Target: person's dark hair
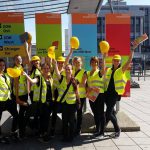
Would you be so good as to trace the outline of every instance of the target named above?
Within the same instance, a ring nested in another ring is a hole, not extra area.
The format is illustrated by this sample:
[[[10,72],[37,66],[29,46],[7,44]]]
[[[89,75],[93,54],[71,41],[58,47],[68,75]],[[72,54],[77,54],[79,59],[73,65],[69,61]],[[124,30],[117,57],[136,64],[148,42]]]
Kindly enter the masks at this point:
[[[32,67],[30,73],[31,75],[36,69],[40,70],[40,68],[36,68],[32,63]]]
[[[35,69],[36,71],[36,68],[33,64],[30,72],[31,75],[34,71]]]
[[[17,54],[17,55],[14,56],[14,60],[19,56],[22,58],[21,56]],[[14,61],[13,67],[15,67],[15,63]],[[21,65],[23,67],[24,67],[22,63]]]
[[[72,65],[70,64],[66,64],[65,68],[66,70],[66,67],[71,66],[71,69],[73,69]]]
[[[0,58],[0,62],[4,62],[5,64],[5,60]]]
[[[48,66],[50,69],[50,65],[48,63],[44,63],[41,65],[41,69],[46,66]]]
[[[119,64],[117,69],[121,67],[121,63]],[[111,69],[114,70],[114,66],[113,64]]]
[[[0,62],[3,62],[5,64],[5,68],[4,72],[6,72],[6,64],[5,60],[0,58]]]
[[[96,65],[99,65],[99,61],[98,57],[94,56],[92,58],[91,56],[90,63],[91,66],[91,62],[94,61],[98,64]]]

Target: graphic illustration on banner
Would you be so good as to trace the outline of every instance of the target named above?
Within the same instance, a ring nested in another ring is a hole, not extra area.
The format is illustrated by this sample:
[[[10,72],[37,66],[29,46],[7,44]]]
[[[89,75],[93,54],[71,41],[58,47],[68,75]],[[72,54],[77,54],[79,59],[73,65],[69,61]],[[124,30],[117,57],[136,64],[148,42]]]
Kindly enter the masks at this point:
[[[55,50],[56,58],[62,55],[62,42],[61,25],[61,14],[42,13],[37,13],[35,16],[36,20],[36,39],[37,55],[42,56],[47,56],[48,54],[48,48],[51,46],[55,46]]]
[[[79,14],[75,13],[77,14],[72,14],[72,36],[78,37],[79,41],[80,41],[80,45],[79,49],[78,49],[73,52],[73,56],[80,56],[85,57],[84,60],[85,62],[83,63],[87,66],[84,67],[88,70],[90,70],[90,64],[89,64],[91,56],[97,56],[97,18],[96,14]]]
[[[121,60],[122,65],[127,61],[129,56],[130,50],[130,16],[127,14],[120,14],[116,13],[118,14],[106,14],[105,21],[106,19],[106,39],[108,42],[110,46],[110,49],[108,54],[109,56],[110,57],[106,58],[106,63],[108,67],[111,67],[112,63],[111,65],[113,55],[117,54],[121,55],[122,59]],[[130,70],[127,70],[125,73],[128,80],[125,91],[124,96],[130,96]]]
[[[24,32],[24,18],[23,13],[11,12],[0,12],[0,55],[2,55],[4,57],[13,57],[18,54],[20,54],[22,56],[26,56],[26,55],[25,48],[26,50],[25,42],[22,42],[20,37]]]

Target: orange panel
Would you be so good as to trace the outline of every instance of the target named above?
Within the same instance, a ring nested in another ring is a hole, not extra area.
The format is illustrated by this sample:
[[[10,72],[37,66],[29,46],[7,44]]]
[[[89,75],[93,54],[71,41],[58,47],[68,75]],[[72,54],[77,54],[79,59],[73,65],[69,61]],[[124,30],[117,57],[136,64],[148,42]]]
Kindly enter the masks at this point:
[[[130,16],[127,14],[106,14],[106,24],[130,24]]]
[[[23,23],[24,21],[24,17],[23,13],[17,12],[0,12],[0,22],[5,23]]]
[[[57,14],[47,13],[37,13],[36,15],[35,13],[36,19],[36,24],[61,24],[61,14]]]
[[[97,24],[97,18],[96,14],[83,14],[75,13],[73,14],[72,15],[72,24]]]

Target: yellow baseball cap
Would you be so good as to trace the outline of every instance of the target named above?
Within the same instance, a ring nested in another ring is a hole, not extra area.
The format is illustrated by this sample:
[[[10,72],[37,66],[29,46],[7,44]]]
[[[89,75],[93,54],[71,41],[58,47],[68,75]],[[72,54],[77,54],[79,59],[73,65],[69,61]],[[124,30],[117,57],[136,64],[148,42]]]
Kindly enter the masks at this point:
[[[40,60],[39,56],[33,56],[31,59],[31,61],[36,61],[36,60],[40,61]]]
[[[121,56],[119,55],[115,55],[114,54],[113,59],[117,60],[121,60]]]
[[[65,58],[63,56],[59,56],[57,59],[57,61],[65,62]]]

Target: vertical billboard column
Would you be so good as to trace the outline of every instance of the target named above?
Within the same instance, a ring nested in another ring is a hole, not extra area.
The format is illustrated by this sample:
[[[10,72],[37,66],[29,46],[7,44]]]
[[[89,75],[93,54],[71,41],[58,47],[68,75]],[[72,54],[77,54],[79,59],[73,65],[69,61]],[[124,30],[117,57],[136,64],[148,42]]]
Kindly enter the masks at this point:
[[[80,46],[78,50],[74,50],[73,55],[74,56],[81,56],[83,58],[84,62],[84,68],[88,70],[90,70],[90,62],[89,62],[91,57],[93,56],[97,56],[97,18],[96,14],[72,14],[72,36],[77,36],[80,42]]]
[[[106,14],[106,21],[106,39],[109,43],[110,45],[109,56],[107,60],[106,61],[107,65],[110,67],[112,61],[112,57],[114,54],[118,54],[121,55],[122,59],[121,61],[122,65],[127,61],[130,51],[130,16],[127,14],[120,14],[116,13],[118,14]],[[126,87],[125,93],[124,96],[130,96],[130,70],[128,70],[127,69],[126,74],[128,81]]]
[[[47,51],[50,46],[56,46],[55,52],[56,56],[56,58],[62,55],[62,39],[61,22],[61,14],[42,13],[38,13],[35,15],[36,19],[36,41],[37,55],[44,57],[47,56]]]
[[[23,13],[17,12],[0,12],[0,55],[3,57],[13,57],[18,54],[22,56],[26,56],[25,45],[25,41],[22,41],[21,36],[24,32],[24,17]]]

